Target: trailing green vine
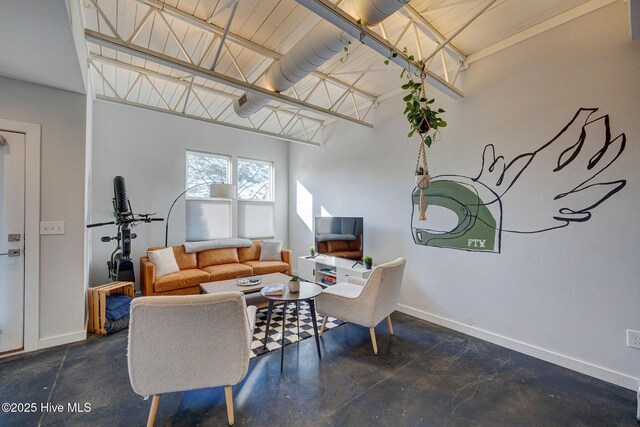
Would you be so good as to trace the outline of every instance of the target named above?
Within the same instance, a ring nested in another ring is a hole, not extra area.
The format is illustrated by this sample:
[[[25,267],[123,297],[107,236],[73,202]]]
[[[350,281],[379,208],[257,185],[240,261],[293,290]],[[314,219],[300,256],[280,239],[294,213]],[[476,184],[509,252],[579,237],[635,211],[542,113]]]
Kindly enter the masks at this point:
[[[407,104],[403,113],[405,115],[410,126],[410,130],[407,136],[412,137],[415,133],[419,134],[424,144],[430,148],[433,143],[439,140],[440,133],[440,129],[447,126],[447,122],[439,115],[446,112],[441,108],[436,109],[433,105],[435,101],[434,97],[430,99],[426,96],[426,88],[424,87],[425,69],[426,68],[424,60],[419,61],[421,68],[421,74],[420,81],[416,81],[411,73],[404,68],[401,73],[401,78],[405,78],[405,73],[409,80],[400,87],[404,90],[410,91],[402,100]],[[413,55],[408,55],[407,48],[403,48],[403,52],[407,57],[408,64],[415,59]],[[397,57],[397,53],[391,50],[390,57],[383,62],[387,65],[391,59]]]
[[[341,64],[342,63],[346,63],[348,59],[349,55],[349,49],[352,42],[348,38],[344,36],[345,32],[342,32],[339,37],[338,40],[343,44],[344,44],[343,50],[345,53],[340,59]]]

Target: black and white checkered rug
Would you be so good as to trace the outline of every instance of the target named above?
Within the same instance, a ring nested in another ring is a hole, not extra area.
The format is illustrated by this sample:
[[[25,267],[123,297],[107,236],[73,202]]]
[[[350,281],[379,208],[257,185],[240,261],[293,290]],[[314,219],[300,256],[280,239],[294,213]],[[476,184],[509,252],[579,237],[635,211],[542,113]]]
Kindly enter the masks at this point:
[[[267,311],[266,307],[257,311],[253,341],[251,346],[252,358],[281,348],[282,332],[282,311],[283,305],[274,306],[270,325],[269,336],[265,336],[266,329]],[[294,305],[290,303],[286,312],[285,346],[311,337],[313,336],[313,325],[310,313],[309,305],[304,301],[300,303],[300,308],[298,316],[299,324],[299,335],[298,332],[298,324],[294,312]],[[325,331],[341,325],[346,322],[329,317],[325,327]],[[318,329],[322,325],[323,318],[320,314],[316,314]],[[267,344],[266,349],[264,348],[265,340]]]

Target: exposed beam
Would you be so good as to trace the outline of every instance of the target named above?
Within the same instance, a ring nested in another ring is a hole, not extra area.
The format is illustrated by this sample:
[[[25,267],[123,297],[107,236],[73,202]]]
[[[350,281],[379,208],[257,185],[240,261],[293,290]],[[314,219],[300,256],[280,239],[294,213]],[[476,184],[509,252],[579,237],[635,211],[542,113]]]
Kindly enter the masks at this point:
[[[640,2],[637,0],[628,0],[629,27],[630,40],[636,40],[640,39]]]
[[[213,72],[217,65],[222,49],[225,45],[229,32],[230,28],[236,13],[239,2],[235,1],[233,4],[232,9],[225,28],[222,35],[219,43],[218,48],[214,57],[213,63],[210,68]],[[231,54],[230,50],[228,54]],[[246,78],[243,80],[247,81]]]
[[[613,3],[619,0],[592,0],[542,22],[485,48],[468,55],[465,63],[465,67],[474,62],[514,45],[580,17]]]
[[[198,18],[179,9],[156,0],[134,0],[137,2],[157,9],[183,22],[196,27],[204,31],[222,36],[225,31],[223,28]],[[229,31],[227,39],[233,43],[241,46],[253,52],[274,60],[279,60],[283,55],[270,49],[264,47],[239,35]],[[343,87],[347,88],[350,84],[318,71],[313,71],[311,74],[319,78],[321,78]],[[356,88],[351,89],[359,95],[373,102],[376,102],[376,96]]]
[[[311,111],[327,116],[337,118],[359,124],[368,127],[373,127],[372,124],[316,105],[307,103],[263,88],[202,67],[197,66],[173,57],[138,46],[132,45],[128,46],[114,38],[85,28],[85,38],[90,42],[159,64],[231,87],[260,95],[272,100],[293,106],[304,110]]]
[[[239,96],[213,88],[191,82],[192,76],[184,78],[179,78],[157,72],[131,64],[100,56],[96,54],[92,53],[90,57],[92,61],[106,64],[138,73],[140,75],[146,75],[174,84],[187,87],[191,86],[199,91],[210,93],[217,96],[221,96],[233,100],[239,99]],[[302,114],[299,114],[303,119],[315,122],[319,124],[325,124],[322,120]],[[284,109],[267,105],[265,108],[279,111]]]
[[[445,41],[446,37],[442,34],[423,16],[408,3],[404,8],[400,10],[401,13],[410,19],[412,19],[425,35],[431,36],[432,40],[439,44]],[[451,43],[449,43],[443,48],[458,61],[466,61],[466,55],[465,55]]]
[[[195,26],[203,30],[222,36],[225,30],[223,28],[216,25],[200,19],[181,10],[159,1],[155,0],[134,0],[140,3],[158,9],[164,13],[185,22]],[[247,39],[232,33],[227,36],[229,40],[246,48],[267,57],[273,57],[274,52],[261,46],[258,44]],[[280,55],[278,57],[273,59],[278,59]]]
[[[285,141],[298,143],[315,146],[319,146],[320,144],[316,142],[304,140],[299,138],[284,135],[277,133],[256,129],[246,127],[216,120],[201,117],[188,114],[184,114],[170,110],[138,103],[136,102],[120,99],[120,100],[100,95],[96,95],[96,99],[104,101],[113,102],[153,111],[160,112],[176,116],[188,118],[215,124],[248,132],[260,134]]]
[[[414,61],[410,61],[404,53],[381,36],[360,24],[351,16],[335,5],[328,0],[296,0],[296,1],[326,20],[336,26],[356,39],[361,41],[382,56],[402,67],[413,74],[419,76],[421,73],[421,65]],[[426,80],[432,86],[454,99],[459,99],[463,97],[463,93],[459,89],[448,83],[442,78],[425,67]],[[392,52],[396,53],[396,57],[391,57]]]
[[[490,0],[468,20],[453,33],[428,56],[424,60],[428,61],[436,55],[443,47],[447,45],[457,36],[472,23],[490,7],[498,0]]]

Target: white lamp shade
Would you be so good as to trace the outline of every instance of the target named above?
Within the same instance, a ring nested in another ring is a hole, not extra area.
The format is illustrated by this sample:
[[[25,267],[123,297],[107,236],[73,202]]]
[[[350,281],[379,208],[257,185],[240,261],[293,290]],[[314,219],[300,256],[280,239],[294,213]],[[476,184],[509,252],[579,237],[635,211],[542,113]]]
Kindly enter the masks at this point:
[[[210,198],[219,198],[234,199],[236,196],[236,186],[232,184],[210,184]]]

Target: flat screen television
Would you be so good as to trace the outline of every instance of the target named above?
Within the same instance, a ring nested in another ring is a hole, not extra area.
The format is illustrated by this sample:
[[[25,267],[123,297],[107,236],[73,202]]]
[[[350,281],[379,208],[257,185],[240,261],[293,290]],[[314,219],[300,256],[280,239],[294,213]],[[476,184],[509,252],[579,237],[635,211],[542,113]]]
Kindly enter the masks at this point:
[[[315,246],[317,254],[322,254],[356,260],[361,260],[363,255],[363,217],[315,217]]]

